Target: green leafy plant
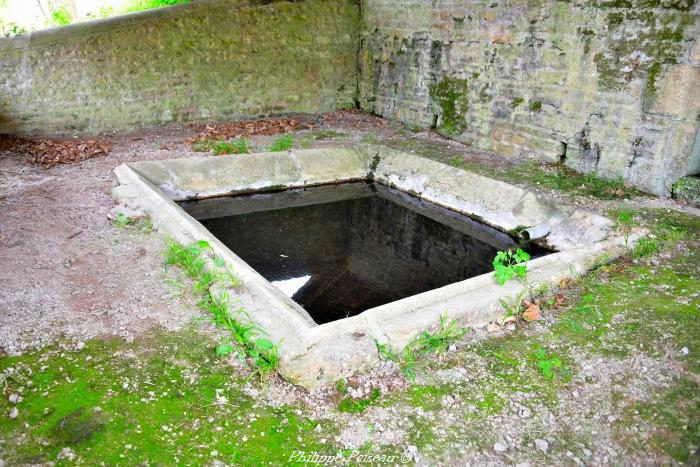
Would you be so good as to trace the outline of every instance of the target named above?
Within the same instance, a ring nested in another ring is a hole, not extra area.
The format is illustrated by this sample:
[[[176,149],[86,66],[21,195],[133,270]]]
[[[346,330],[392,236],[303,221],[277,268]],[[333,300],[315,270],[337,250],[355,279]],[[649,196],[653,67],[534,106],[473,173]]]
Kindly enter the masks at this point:
[[[459,168],[463,166],[464,162],[463,158],[459,157],[454,157],[450,162],[450,164],[452,167]]]
[[[112,221],[113,225],[114,225],[118,228],[122,229],[128,226],[137,227],[141,231],[145,233],[151,232],[153,229],[153,222],[151,216],[135,217],[130,217],[120,211]]]
[[[432,353],[442,354],[446,352],[451,344],[463,336],[468,331],[457,324],[456,320],[448,320],[444,315],[439,318],[438,327],[435,332],[423,331],[413,338],[404,348],[400,353],[394,350],[387,344],[374,341],[381,360],[396,362],[401,369],[405,377],[415,383],[417,373],[420,369],[420,365],[425,361],[425,357]]]
[[[514,252],[510,250],[497,252],[493,262],[494,272],[494,276],[498,285],[503,285],[510,280],[517,276],[522,280],[526,279],[527,267],[524,263],[530,260],[530,255],[520,248]]]
[[[13,37],[20,34],[27,32],[27,28],[17,23],[13,22],[6,22],[0,19],[0,35],[6,37]]]
[[[548,379],[551,380],[555,377],[554,370],[562,368],[562,362],[557,356],[549,354],[545,348],[538,348],[533,352],[531,356],[540,372]]]
[[[51,20],[50,22],[52,26],[62,26],[70,24],[73,22],[72,14],[66,5],[60,5],[51,11]]]
[[[508,317],[512,316],[515,317],[519,317],[522,313],[522,301],[525,296],[529,290],[525,289],[516,295],[516,297],[509,302],[508,300],[503,298],[499,299],[500,304],[505,312],[505,316]]]
[[[587,187],[587,191],[591,192],[598,197],[604,197],[611,194],[617,197],[624,197],[627,191],[625,188],[625,182],[623,177],[619,177],[613,180],[607,180],[599,176],[598,172],[591,172],[583,176],[584,185]]]
[[[250,152],[249,144],[247,139],[244,138],[232,141],[216,140],[202,140],[193,142],[191,146],[193,151],[198,152],[212,152],[216,155],[247,154]]]
[[[343,378],[340,378],[336,383],[335,387],[338,393],[342,395],[346,395],[348,392],[348,383],[347,379]]]
[[[213,152],[217,155],[242,154],[249,154],[248,141],[244,138],[239,140],[235,140],[231,142],[220,141],[215,144],[213,148]]]
[[[379,139],[377,135],[374,133],[371,132],[364,134],[361,140],[362,143],[367,144],[375,144],[377,143]]]
[[[308,149],[312,147],[314,139],[311,135],[306,135],[301,138],[300,142],[300,146],[304,149]]]
[[[635,258],[642,258],[653,254],[659,251],[660,247],[659,243],[656,239],[648,237],[643,237],[638,240],[632,252],[632,256]]]
[[[191,1],[189,0],[132,0],[123,8],[123,12],[133,12],[140,11],[167,6],[172,6],[172,5],[188,3]]]
[[[294,144],[294,140],[293,135],[287,134],[273,141],[273,142],[269,148],[268,151],[272,152],[276,152],[289,150],[293,148]]]
[[[114,225],[118,228],[124,228],[128,225],[132,224],[134,221],[133,219],[120,212],[121,213],[117,213],[116,217],[112,220],[113,225]]]
[[[624,236],[625,242],[625,246],[629,245],[628,244],[630,234],[631,236],[632,229],[636,223],[634,217],[634,212],[629,209],[623,208],[616,212],[612,212],[611,215],[615,220],[614,226],[616,230],[620,231]]]

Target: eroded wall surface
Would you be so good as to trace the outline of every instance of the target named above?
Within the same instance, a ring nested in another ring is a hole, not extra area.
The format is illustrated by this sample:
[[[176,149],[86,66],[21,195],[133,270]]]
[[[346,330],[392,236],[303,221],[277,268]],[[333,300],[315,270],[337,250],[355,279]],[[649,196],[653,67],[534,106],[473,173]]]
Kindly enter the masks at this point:
[[[700,80],[699,7],[694,0],[596,0],[590,1],[512,0],[508,1],[444,0],[364,0],[362,25],[360,102],[363,109],[421,128],[434,127],[445,135],[483,150],[550,161],[564,160],[567,165],[585,173],[593,171],[606,178],[622,177],[645,191],[668,196],[674,180],[683,175],[700,172],[700,149],[695,145],[700,111]]]
[[[189,4],[44,31],[11,39],[0,39],[0,131],[30,134],[65,133],[93,133],[114,130],[127,130],[176,121],[225,120],[291,112],[320,112],[355,106],[358,40],[360,20],[358,3],[353,0],[254,1],[234,0],[200,0]]]

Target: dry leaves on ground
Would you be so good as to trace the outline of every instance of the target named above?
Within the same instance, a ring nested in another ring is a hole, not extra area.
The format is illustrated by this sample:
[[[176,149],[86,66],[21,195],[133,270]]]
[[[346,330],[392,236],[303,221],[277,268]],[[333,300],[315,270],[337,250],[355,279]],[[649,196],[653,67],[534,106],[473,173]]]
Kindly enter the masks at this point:
[[[92,140],[70,139],[63,140],[53,139],[29,139],[6,135],[0,135],[0,150],[6,150],[18,153],[23,153],[31,155],[33,163],[49,168],[61,164],[72,163],[107,154],[111,148],[111,142],[97,139]]]
[[[310,123],[303,123],[297,119],[275,118],[270,119],[251,120],[227,123],[207,124],[192,123],[189,127],[198,132],[197,135],[187,140],[186,143],[191,144],[198,141],[215,140],[224,140],[248,136],[262,135],[267,136],[285,133],[311,128],[313,125]]]
[[[358,109],[345,109],[324,114],[322,118],[323,123],[328,126],[335,127],[368,130],[375,130],[378,128],[387,128],[391,122],[383,118],[363,111]]]

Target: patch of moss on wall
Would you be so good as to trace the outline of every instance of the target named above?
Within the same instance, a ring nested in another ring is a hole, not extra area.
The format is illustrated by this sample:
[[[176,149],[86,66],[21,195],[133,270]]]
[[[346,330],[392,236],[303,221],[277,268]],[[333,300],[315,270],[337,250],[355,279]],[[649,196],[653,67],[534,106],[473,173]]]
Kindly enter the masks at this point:
[[[656,95],[657,88],[657,84],[658,77],[662,70],[661,66],[657,61],[650,66],[648,74],[645,92],[644,107],[646,109],[650,108]]]
[[[446,136],[455,136],[465,131],[467,127],[465,115],[468,110],[468,83],[466,79],[460,79],[444,77],[440,81],[430,86],[430,95],[432,99],[441,110],[437,131]]]
[[[529,103],[529,107],[531,111],[538,113],[541,111],[542,107],[542,102],[538,100],[534,101],[532,101]]]
[[[642,1],[617,0],[606,2],[599,2],[594,5],[599,8],[620,8],[607,14],[606,21],[608,32],[607,41],[603,49],[594,55],[594,61],[598,74],[598,84],[604,91],[620,91],[632,80],[647,73],[657,74],[662,64],[675,64],[683,50],[683,40],[686,27],[693,22],[693,16],[686,11],[694,1],[667,2],[651,0]],[[656,71],[651,70],[656,66]]]

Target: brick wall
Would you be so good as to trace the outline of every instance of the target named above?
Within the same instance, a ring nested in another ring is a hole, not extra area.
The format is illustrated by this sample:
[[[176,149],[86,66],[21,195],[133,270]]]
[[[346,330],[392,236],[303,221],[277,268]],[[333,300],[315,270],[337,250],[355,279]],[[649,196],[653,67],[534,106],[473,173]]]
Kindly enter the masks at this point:
[[[288,112],[320,112],[354,105],[356,91],[359,8],[355,0],[322,0],[286,1],[200,0],[193,3],[43,31],[11,39],[0,39],[0,132],[41,133],[86,133],[131,129],[176,121],[205,120],[225,120]]]
[[[551,161],[566,160],[566,164],[582,172],[594,171],[607,178],[622,177],[646,191],[668,196],[673,180],[685,174],[700,171],[700,147],[692,147],[697,134],[700,109],[700,47],[697,43],[699,6],[692,0],[605,0],[583,1],[523,0],[502,1],[452,0],[366,0],[363,4],[360,98],[362,108],[422,128],[434,126],[443,134],[477,148],[517,157],[530,157]]]

